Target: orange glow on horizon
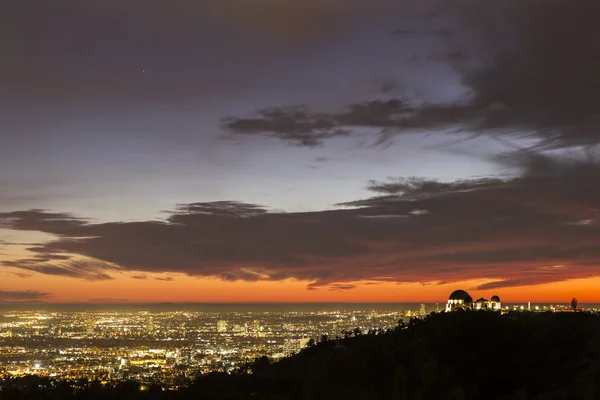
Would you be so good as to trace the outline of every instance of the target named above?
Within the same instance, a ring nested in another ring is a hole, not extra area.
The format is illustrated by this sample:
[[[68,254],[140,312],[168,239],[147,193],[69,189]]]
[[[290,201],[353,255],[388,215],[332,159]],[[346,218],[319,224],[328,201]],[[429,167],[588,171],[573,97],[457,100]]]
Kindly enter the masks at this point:
[[[134,279],[132,275],[124,274],[118,275],[113,280],[93,281],[36,274],[23,278],[10,273],[5,273],[1,290],[23,291],[32,290],[54,294],[44,300],[51,303],[128,302],[141,303],[176,302],[221,303],[259,303],[263,302],[296,303],[445,303],[450,293],[456,289],[463,289],[468,291],[474,299],[481,297],[488,298],[496,294],[506,303],[518,302],[557,303],[569,303],[572,297],[577,297],[580,303],[600,303],[600,294],[596,289],[600,283],[600,278],[590,278],[566,281],[534,286],[505,288],[490,290],[478,290],[470,289],[489,281],[471,280],[440,285],[436,284],[423,285],[418,283],[386,283],[354,282],[355,288],[347,290],[334,290],[324,287],[313,290],[307,289],[308,281],[289,280],[278,282],[263,281],[255,282],[236,281],[232,282],[209,278],[198,278],[175,274],[171,274],[172,281],[158,280],[166,275],[145,274],[147,279]]]

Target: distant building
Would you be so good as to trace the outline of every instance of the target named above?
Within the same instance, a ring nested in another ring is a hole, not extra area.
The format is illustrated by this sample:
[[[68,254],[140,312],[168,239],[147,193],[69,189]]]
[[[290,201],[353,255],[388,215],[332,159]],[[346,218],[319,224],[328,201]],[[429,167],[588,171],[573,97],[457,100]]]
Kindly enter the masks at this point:
[[[176,350],[175,361],[176,365],[191,365],[193,360],[193,355],[191,350],[189,349],[178,349]]]
[[[217,332],[222,333],[227,331],[227,322],[224,320],[220,320],[218,321],[217,322]]]
[[[495,295],[491,297],[490,306],[491,304],[491,309],[495,311],[497,310],[501,310],[501,302],[499,296]]]
[[[127,368],[131,366],[131,362],[130,362],[129,358],[125,357],[122,357],[120,361],[119,369],[123,369]]]
[[[457,290],[452,292],[448,300],[446,307],[446,312],[455,311],[459,309],[471,309],[473,301],[472,297],[464,290]]]
[[[301,350],[307,346],[311,338],[305,337],[298,339],[286,339],[283,346],[283,353],[286,355],[291,355],[297,353]]]
[[[307,346],[310,342],[311,338],[307,337],[304,337],[300,339],[300,347],[301,349]]]
[[[491,299],[492,300],[488,300],[483,298],[478,299],[477,301],[473,303],[473,309],[478,310],[487,310],[498,311],[501,309],[501,305],[500,300],[498,296],[494,295]]]
[[[492,296],[490,301],[482,297],[474,302],[472,298],[465,290],[455,290],[449,297],[446,307],[446,312],[456,311],[460,309],[471,310],[480,310],[501,311],[501,305],[500,298],[496,295]]]
[[[146,321],[146,331],[149,333],[153,333],[155,329],[155,326],[153,321],[151,317],[148,317]]]

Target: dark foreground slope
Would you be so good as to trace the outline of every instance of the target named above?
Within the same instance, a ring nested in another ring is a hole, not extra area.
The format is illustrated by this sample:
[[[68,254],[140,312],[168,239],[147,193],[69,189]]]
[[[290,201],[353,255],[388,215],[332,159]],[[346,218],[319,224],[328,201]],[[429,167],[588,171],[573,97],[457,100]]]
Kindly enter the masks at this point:
[[[16,391],[0,391],[0,398],[11,399],[15,398],[144,399],[437,399],[600,399],[600,317],[581,313],[518,313],[506,315],[484,312],[458,312],[432,315],[424,321],[413,321],[408,328],[375,335],[362,335],[338,341],[328,341],[307,349],[295,356],[270,365],[263,360],[255,365],[253,374],[242,373],[234,375],[214,373],[199,378],[191,387],[175,392],[139,392],[133,386],[114,389],[88,389],[69,396],[67,390],[59,394],[55,389],[19,397]]]

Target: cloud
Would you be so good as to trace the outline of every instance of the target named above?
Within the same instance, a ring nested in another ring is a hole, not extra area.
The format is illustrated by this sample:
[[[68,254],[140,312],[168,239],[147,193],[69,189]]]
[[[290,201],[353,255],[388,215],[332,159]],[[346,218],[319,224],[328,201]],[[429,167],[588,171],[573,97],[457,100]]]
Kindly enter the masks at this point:
[[[53,294],[44,292],[34,291],[20,291],[0,290],[0,302],[19,302],[42,301],[53,296]]]
[[[357,286],[354,284],[331,284],[333,285],[329,285],[328,290],[331,291],[345,291],[354,289]]]
[[[91,281],[108,280],[114,279],[108,272],[114,272],[118,270],[114,265],[100,260],[89,258],[82,258],[75,260],[70,260],[64,261],[51,257],[41,257],[22,259],[15,261],[2,261],[3,265],[20,269],[31,272],[36,272],[41,274],[75,278],[80,278]]]
[[[397,195],[401,195],[405,198],[414,198],[426,196],[430,196],[453,192],[468,191],[493,187],[498,185],[502,185],[506,182],[500,179],[490,178],[463,180],[448,183],[428,180],[420,178],[415,177],[411,178],[406,178],[394,179],[384,182],[373,180],[369,182],[368,189],[377,193]]]
[[[171,277],[155,277],[154,279],[160,281],[162,281],[171,282],[175,280]]]
[[[221,126],[226,133],[241,135],[262,135],[276,138],[299,146],[312,147],[320,146],[328,139],[339,137],[348,137],[360,130],[375,129],[379,136],[376,142],[381,143],[398,134],[422,132],[427,129],[442,129],[453,128],[457,131],[468,123],[474,123],[495,110],[477,110],[471,106],[458,104],[424,105],[417,105],[403,99],[391,99],[387,100],[372,100],[348,105],[342,111],[335,113],[327,113],[315,112],[305,106],[284,107],[263,109],[248,117],[227,117],[221,120]]]
[[[469,279],[495,281],[483,287],[499,287],[526,284],[530,285],[600,275],[600,224],[578,222],[600,220],[600,163],[580,157],[556,157],[530,152],[521,152],[496,159],[519,169],[517,177],[502,179],[481,179],[441,182],[412,178],[369,183],[375,197],[345,203],[332,210],[298,213],[271,211],[256,205],[232,202],[196,203],[178,206],[164,221],[119,222],[96,224],[63,213],[50,224],[45,212],[0,213],[1,223],[14,229],[59,232],[54,240],[32,250],[35,255],[71,255],[71,260],[31,258],[3,263],[27,271],[89,279],[109,279],[112,272],[155,273],[182,273],[190,276],[249,281],[297,279],[311,281],[310,288],[352,284],[361,280],[372,282],[453,282]],[[546,268],[550,265],[560,265],[564,268]]]
[[[317,114],[305,107],[274,108],[265,109],[257,111],[256,115],[248,118],[241,118],[229,117],[222,120],[221,125],[227,132],[238,134],[262,134],[273,135],[279,138],[302,146],[313,147],[320,145],[326,139],[343,136],[348,136],[350,132],[339,127],[337,121],[331,116],[324,114]]]
[[[221,120],[221,127],[230,134],[247,135],[265,135],[277,138],[299,146],[313,147],[321,145],[328,139],[339,137],[347,137],[359,129],[376,128],[379,133],[379,142],[383,142],[392,135],[404,132],[417,132],[427,129],[443,129],[454,123],[457,127],[468,118],[474,118],[472,108],[453,105],[441,105],[415,106],[408,101],[397,99],[367,101],[349,105],[337,113],[317,113],[304,106],[272,108],[257,111],[255,115],[246,118],[228,117]]]
[[[74,229],[85,225],[86,221],[68,214],[62,213],[52,213],[44,210],[35,209],[27,211],[19,211],[8,213],[2,213],[3,217],[0,221],[0,228],[10,227],[11,229],[24,230],[37,230],[58,235],[67,234]],[[28,226],[27,223],[35,223],[35,226]]]
[[[312,147],[332,138],[371,129],[384,141],[395,135],[433,130],[535,139],[534,149],[551,149],[593,146],[600,143],[600,82],[597,72],[600,67],[600,27],[596,22],[600,17],[600,3],[594,0],[583,0],[575,3],[561,0],[549,0],[542,3],[513,0],[493,0],[485,2],[469,1],[440,6],[438,26],[429,24],[418,33],[436,38],[428,47],[429,54],[414,54],[418,64],[442,65],[455,71],[465,91],[451,101],[442,100],[425,104],[417,98],[394,98],[373,100],[347,105],[339,112],[327,113],[301,108],[278,107],[260,111],[249,117],[227,118],[222,121],[224,130],[238,134],[256,134],[272,136],[297,145]],[[417,34],[413,28],[400,28],[392,33],[400,39]]]
[[[598,111],[600,104],[600,95],[597,89],[599,82],[596,72],[600,66],[600,28],[595,21],[600,17],[600,4],[592,0],[584,0],[576,3],[552,0],[541,3],[510,0],[482,3],[476,2],[468,3],[461,15],[468,31],[476,37],[477,44],[470,49],[481,66],[459,69],[465,84],[473,90],[473,104],[477,109],[496,104],[504,106],[504,111],[495,118],[488,118],[481,123],[481,129],[503,129],[507,131],[535,132],[541,139],[540,147],[566,147],[598,143],[600,122]]]

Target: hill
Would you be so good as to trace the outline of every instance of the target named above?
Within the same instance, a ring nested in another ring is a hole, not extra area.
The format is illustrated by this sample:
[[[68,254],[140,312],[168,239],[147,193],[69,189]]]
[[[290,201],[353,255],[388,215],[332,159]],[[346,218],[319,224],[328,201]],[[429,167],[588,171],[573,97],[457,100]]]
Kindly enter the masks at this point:
[[[112,389],[88,388],[68,396],[79,399],[121,398],[134,399],[293,399],[396,399],[446,399],[450,400],[477,399],[595,399],[600,393],[600,316],[581,313],[512,313],[505,315],[488,312],[457,312],[430,315],[424,320],[412,320],[408,326],[370,335],[359,335],[339,340],[331,340],[316,344],[294,356],[272,364],[264,357],[250,366],[252,373],[241,371],[236,374],[212,373],[198,378],[190,387],[173,392],[160,391],[159,386],[142,393],[133,384]],[[11,400],[20,393],[4,391],[0,393],[1,400]],[[56,389],[47,389],[43,398],[58,399]]]

